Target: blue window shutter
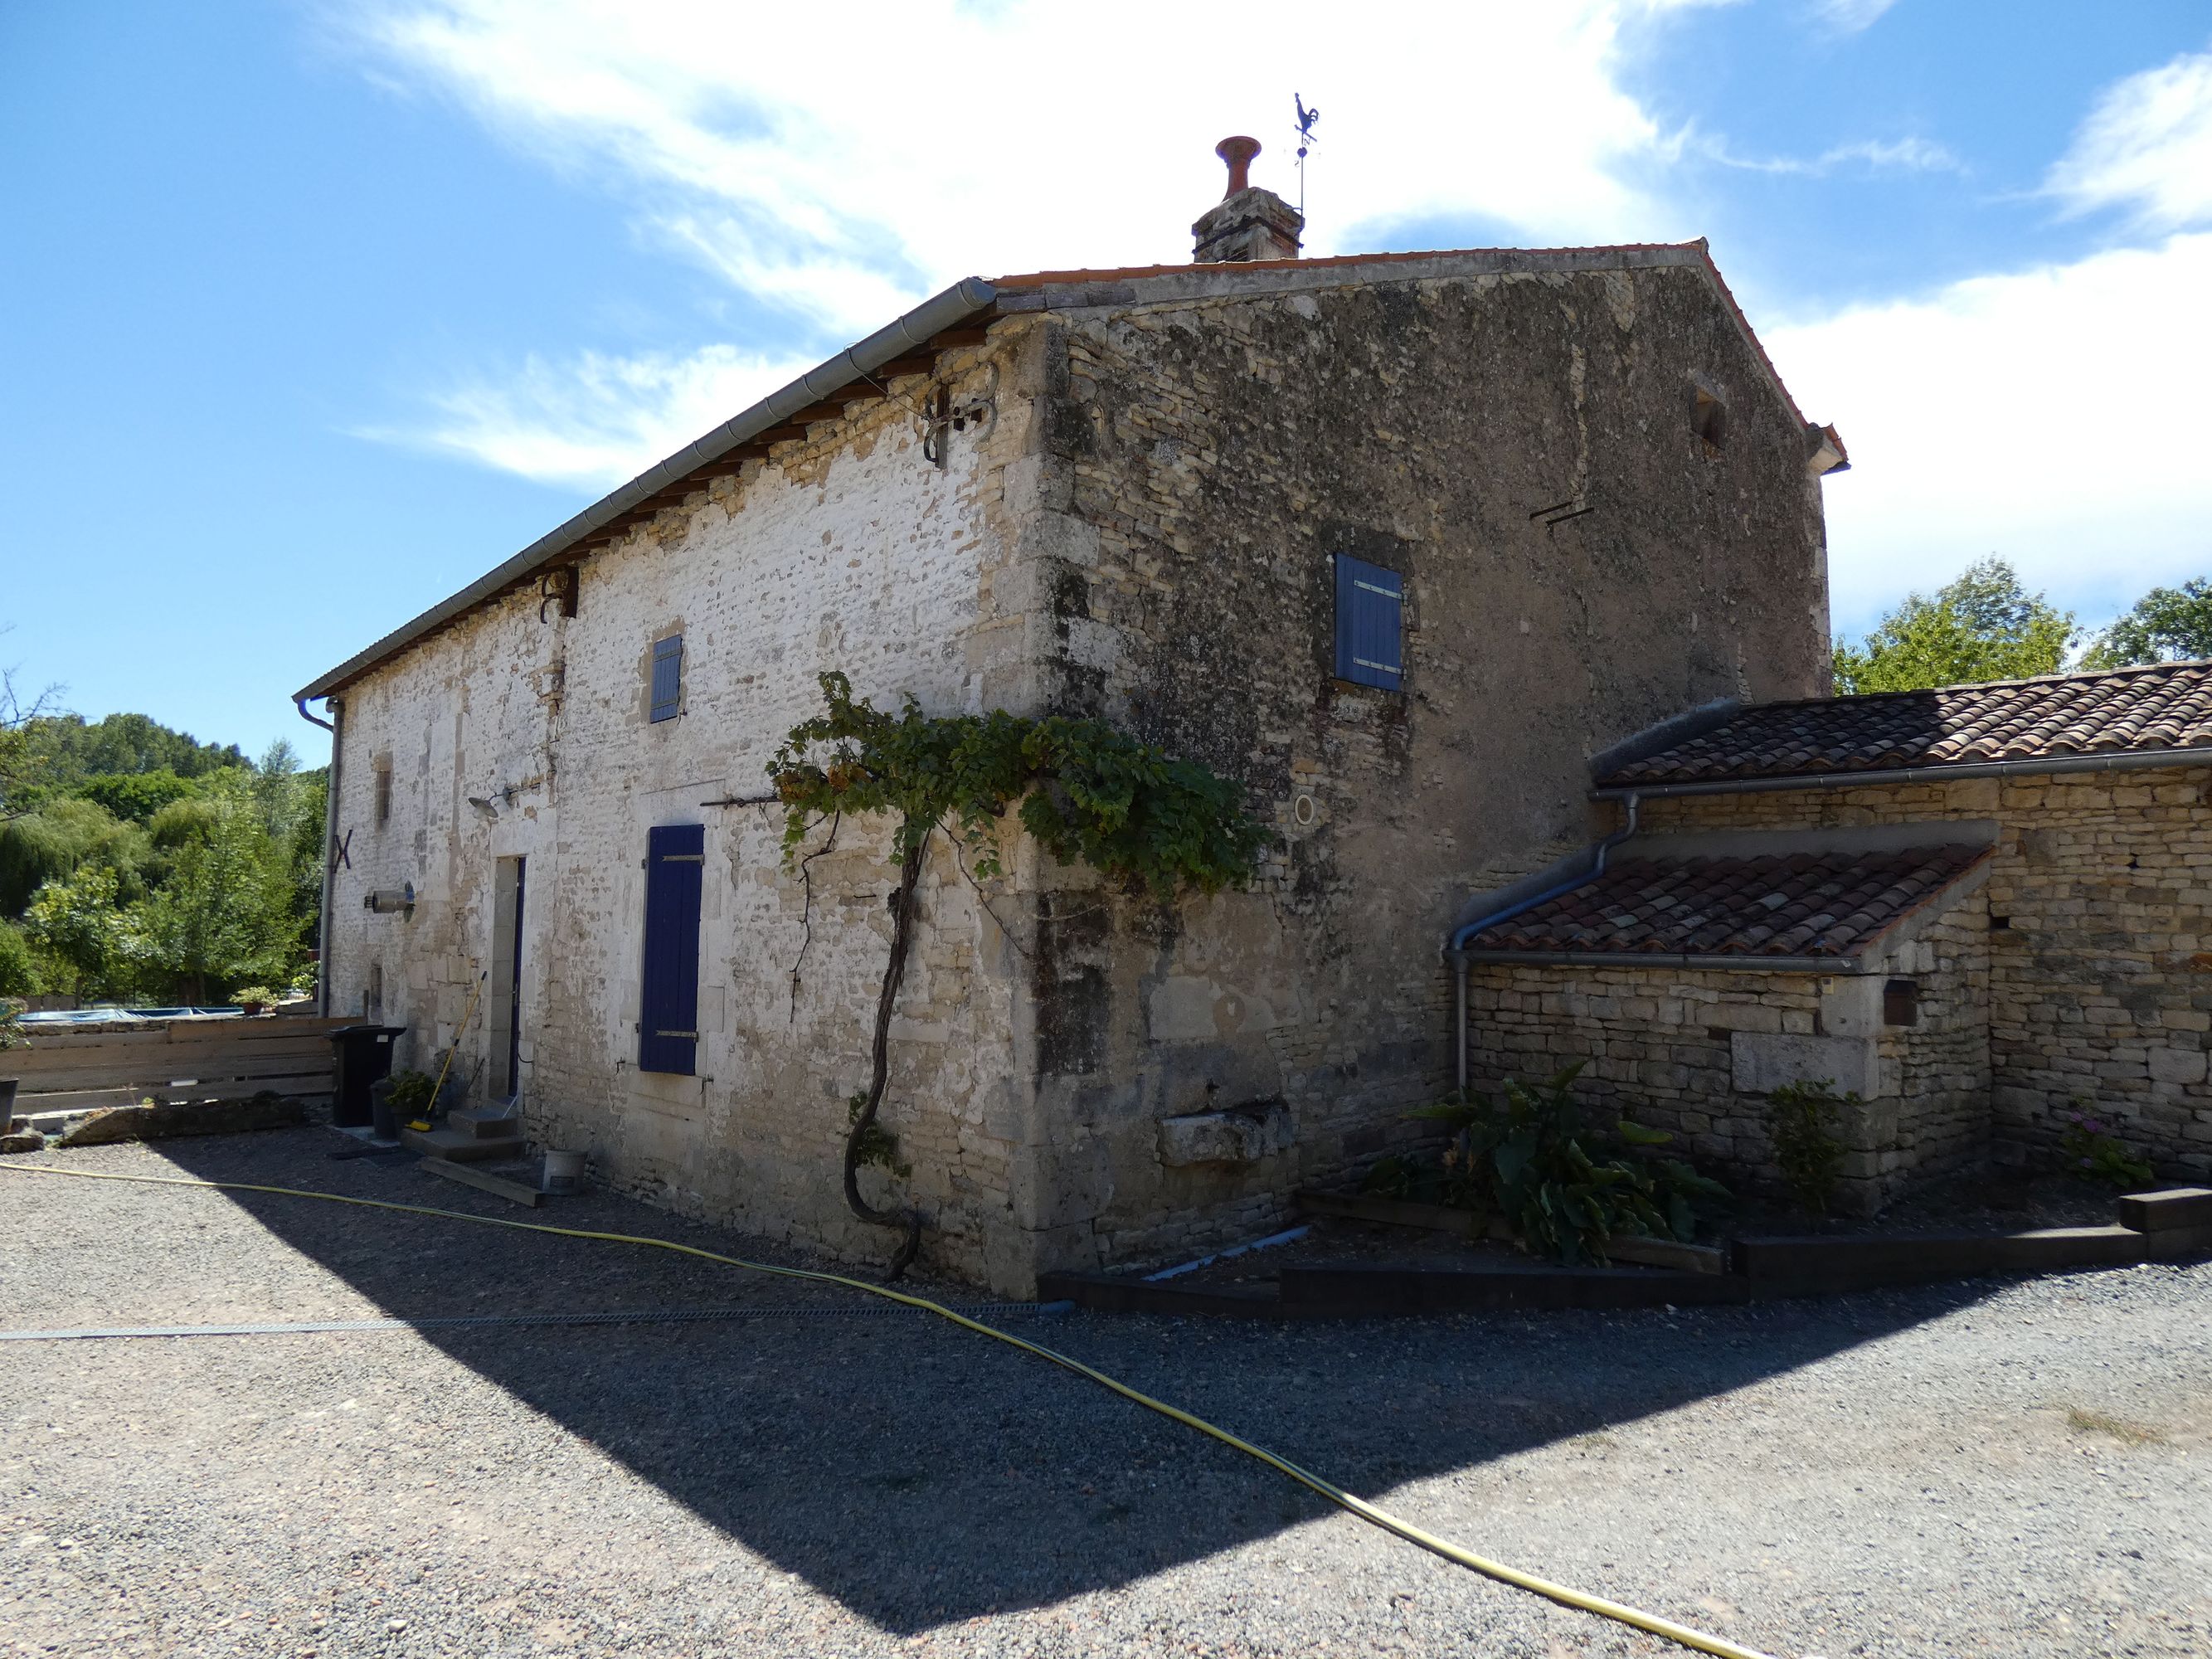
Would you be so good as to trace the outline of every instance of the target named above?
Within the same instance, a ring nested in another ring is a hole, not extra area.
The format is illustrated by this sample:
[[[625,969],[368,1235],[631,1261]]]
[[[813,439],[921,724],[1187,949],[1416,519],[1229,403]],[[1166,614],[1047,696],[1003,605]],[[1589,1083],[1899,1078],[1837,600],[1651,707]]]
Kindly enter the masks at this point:
[[[1341,680],[1394,690],[1401,688],[1403,676],[1402,636],[1403,585],[1398,574],[1340,553],[1335,556],[1335,673]]]
[[[655,641],[653,650],[650,719],[653,723],[673,718],[681,711],[683,640],[679,634]]]
[[[648,832],[638,1066],[641,1071],[690,1075],[696,1072],[700,918],[703,880],[704,829],[697,825],[653,826]]]

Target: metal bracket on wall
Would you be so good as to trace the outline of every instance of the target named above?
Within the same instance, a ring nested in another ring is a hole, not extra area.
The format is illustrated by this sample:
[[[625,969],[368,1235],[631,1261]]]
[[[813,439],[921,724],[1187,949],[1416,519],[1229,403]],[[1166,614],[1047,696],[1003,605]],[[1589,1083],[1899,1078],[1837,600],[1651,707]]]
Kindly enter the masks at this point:
[[[1528,515],[1532,521],[1540,522],[1547,531],[1556,528],[1559,525],[1594,512],[1594,507],[1572,499],[1538,509]]]

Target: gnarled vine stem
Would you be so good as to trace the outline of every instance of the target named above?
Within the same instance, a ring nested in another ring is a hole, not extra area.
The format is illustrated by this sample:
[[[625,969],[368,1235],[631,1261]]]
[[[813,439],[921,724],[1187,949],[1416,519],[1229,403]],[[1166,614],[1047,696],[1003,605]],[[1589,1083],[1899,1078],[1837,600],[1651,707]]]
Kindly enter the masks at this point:
[[[889,1029],[910,945],[918,886],[929,833],[926,826],[919,838],[910,841],[902,858],[898,881],[892,897],[893,932],[874,1022],[870,1083],[848,1132],[843,1156],[843,1186],[848,1206],[859,1218],[872,1224],[905,1227],[907,1236],[889,1266],[885,1283],[901,1279],[919,1250],[922,1224],[919,1212],[880,1210],[869,1203],[859,1191],[858,1171],[887,1085]]]

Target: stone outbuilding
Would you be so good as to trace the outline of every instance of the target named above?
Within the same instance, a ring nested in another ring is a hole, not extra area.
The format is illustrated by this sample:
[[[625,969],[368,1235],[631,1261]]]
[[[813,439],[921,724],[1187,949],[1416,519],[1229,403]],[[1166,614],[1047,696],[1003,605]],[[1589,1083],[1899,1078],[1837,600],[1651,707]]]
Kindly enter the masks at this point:
[[[533,1142],[588,1150],[597,1177],[679,1209],[865,1257],[890,1243],[846,1214],[838,1165],[886,948],[889,824],[850,821],[810,839],[803,876],[780,858],[781,814],[757,805],[766,763],[833,669],[882,705],[911,694],[928,713],[1095,714],[1242,781],[1273,836],[1255,887],[1167,908],[1052,863],[1008,824],[1002,878],[976,883],[939,840],[921,885],[922,924],[891,1031],[889,1127],[936,1267],[1019,1292],[1042,1270],[1153,1259],[1267,1229],[1299,1185],[1351,1174],[1409,1131],[1401,1115],[1452,1085],[1452,979],[1436,945],[1465,894],[1552,860],[1589,836],[1586,758],[1686,708],[1817,694],[1829,675],[1821,477],[1844,463],[1840,442],[1794,406],[1702,244],[1295,258],[1296,212],[1249,183],[1199,222],[1204,263],[964,280],[703,437],[304,689],[335,725],[325,969],[328,1007],[401,1023],[415,1064],[457,1045],[477,1097],[515,1097]]]
[[[1782,1084],[1822,1081],[1862,1099],[1844,1115],[1844,1191],[1856,1208],[1876,1208],[1914,1180],[1989,1157],[2049,1159],[2075,1111],[2094,1115],[2172,1173],[2212,1173],[2212,664],[2186,663],[1915,692],[1714,708],[1599,758],[1593,799],[1621,823],[1607,841],[1468,904],[1452,938],[1465,988],[1467,1073],[1476,1082],[1584,1061],[1587,1086],[1653,1126],[1676,1130],[1704,1162],[1758,1177],[1771,1174],[1764,1097]]]

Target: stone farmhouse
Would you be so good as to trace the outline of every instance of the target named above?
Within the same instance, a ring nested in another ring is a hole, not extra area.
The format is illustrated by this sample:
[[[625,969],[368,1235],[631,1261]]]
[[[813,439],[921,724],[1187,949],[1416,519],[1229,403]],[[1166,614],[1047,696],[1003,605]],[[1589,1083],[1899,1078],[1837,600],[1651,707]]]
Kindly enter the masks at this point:
[[[1806,707],[1828,678],[1821,478],[1845,458],[1834,431],[1809,423],[1779,381],[1702,244],[1297,258],[1297,214],[1242,177],[1197,225],[1190,264],[963,280],[641,476],[303,690],[335,727],[324,994],[334,1010],[408,1027],[405,1055],[418,1066],[456,1043],[479,1097],[518,1097],[531,1139],[588,1151],[598,1178],[675,1208],[868,1259],[888,1243],[846,1212],[838,1188],[848,1098],[866,1081],[869,1030],[890,924],[889,823],[848,822],[811,840],[803,873],[780,859],[781,814],[748,801],[794,723],[819,710],[816,675],[841,670],[879,705],[1101,715],[1242,781],[1274,833],[1252,890],[1164,907],[1051,862],[1008,830],[1004,875],[977,884],[939,838],[894,1029],[885,1120],[909,1172],[896,1190],[929,1218],[925,1261],[1013,1292],[1042,1270],[1142,1261],[1265,1230],[1297,1187],[1349,1176],[1411,1132],[1401,1115],[1454,1081],[1464,1034],[1484,1074],[1603,1036],[1621,1087],[1647,1083],[1612,1042],[1655,1053],[1662,1017],[1624,997],[1606,1016],[1580,963],[1506,966],[1479,939],[1468,957],[1471,1021],[1455,1026],[1454,963],[1443,957],[1469,893],[1486,892],[1587,847],[1616,809],[1589,799],[1591,762],[1661,723],[1717,704]],[[1729,997],[1753,1035],[1801,1035],[1826,975]],[[1904,976],[1909,953],[1980,949],[1966,922],[1884,933],[1856,960],[1869,976]],[[1911,865],[1947,903],[1985,867],[1950,854]],[[1978,1060],[1933,1053],[1970,1096]],[[1923,975],[1931,1034],[1948,990]],[[1668,799],[1685,828],[1703,798]]]
[[[1463,974],[1469,1065],[1475,1078],[1543,1073],[1581,1060],[1589,1085],[1652,1126],[1678,1131],[1706,1164],[1766,1173],[1761,1097],[1776,1085],[1820,1079],[1861,1097],[1844,1115],[1844,1188],[1855,1208],[1878,1208],[1911,1181],[1996,1153],[2017,1159],[2056,1150],[2071,1111],[2094,1115],[2168,1170],[2212,1173],[2212,664],[2190,663],[1907,693],[1786,702],[1703,712],[1598,760],[1595,797],[1620,814],[1613,837],[1466,908],[1451,946]]]

